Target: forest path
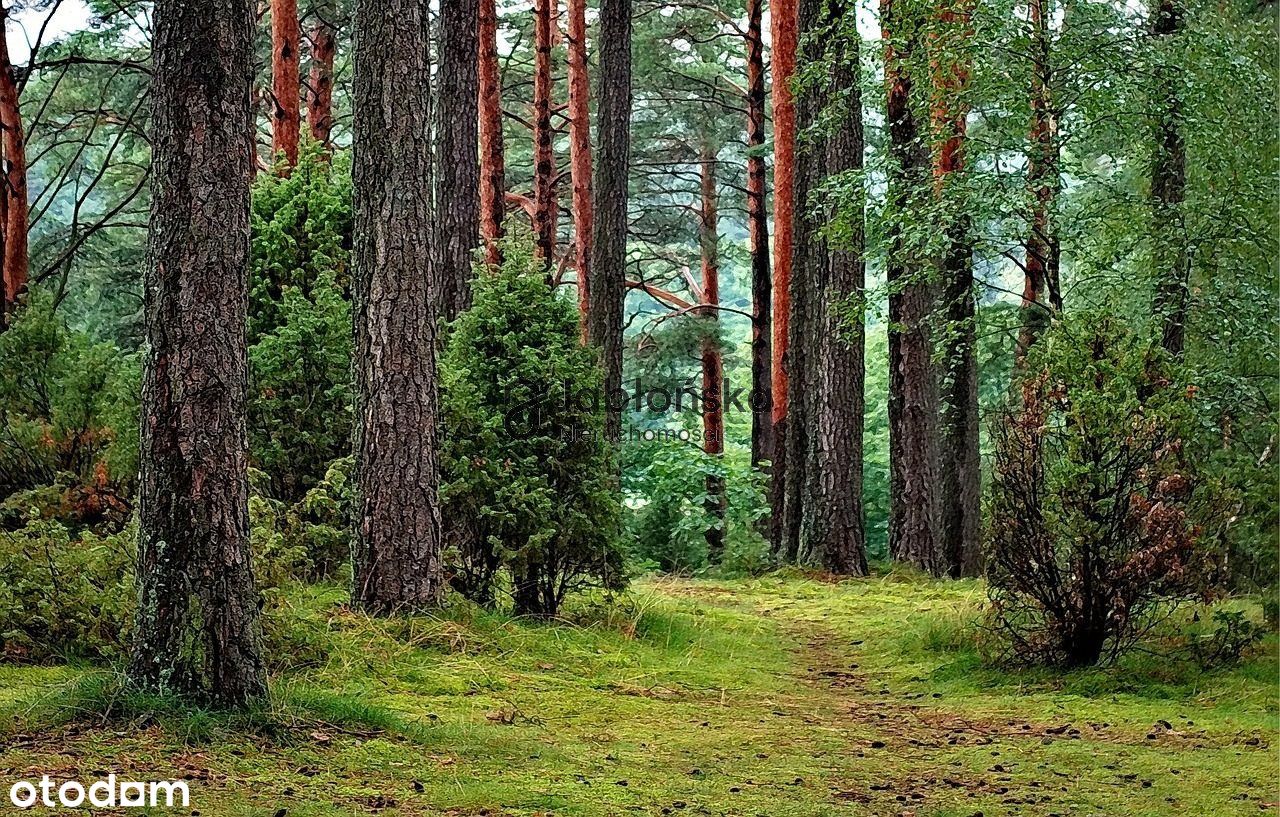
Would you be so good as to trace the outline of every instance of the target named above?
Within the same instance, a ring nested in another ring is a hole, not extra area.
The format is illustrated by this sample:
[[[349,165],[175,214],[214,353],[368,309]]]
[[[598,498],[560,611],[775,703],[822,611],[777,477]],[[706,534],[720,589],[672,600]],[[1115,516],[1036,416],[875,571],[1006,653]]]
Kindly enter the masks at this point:
[[[1276,739],[1274,712],[1266,728],[1257,729],[1252,718],[1221,717],[1221,723],[1196,726],[1196,719],[1214,720],[1214,698],[1179,700],[1164,689],[1157,696],[1104,694],[1081,696],[1043,678],[998,673],[982,666],[968,646],[978,597],[972,584],[924,594],[914,602],[891,582],[839,583],[821,579],[810,584],[784,583],[776,593],[744,595],[693,582],[667,591],[722,606],[747,606],[756,615],[773,622],[790,637],[791,671],[808,698],[805,720],[840,734],[849,751],[844,758],[832,758],[829,785],[833,799],[851,805],[850,813],[920,816],[1212,813],[1217,814],[1278,813],[1275,783],[1263,770],[1275,757],[1267,749]]]

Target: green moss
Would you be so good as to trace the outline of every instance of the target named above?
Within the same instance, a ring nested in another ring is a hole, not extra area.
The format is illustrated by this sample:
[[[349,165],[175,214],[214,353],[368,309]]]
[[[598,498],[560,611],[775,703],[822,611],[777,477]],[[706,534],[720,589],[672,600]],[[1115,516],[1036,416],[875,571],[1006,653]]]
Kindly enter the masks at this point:
[[[1261,803],[1274,802],[1274,749],[1278,730],[1275,639],[1240,666],[1206,672],[1177,661],[1139,655],[1118,667],[1064,675],[996,670],[980,654],[982,586],[971,582],[942,583],[896,573],[833,585],[798,574],[725,582],[649,580],[615,601],[583,599],[558,624],[531,624],[460,603],[436,615],[383,621],[351,613],[337,587],[293,588],[283,599],[298,661],[278,656],[271,706],[245,717],[191,711],[172,701],[116,698],[109,675],[70,668],[0,668],[0,697],[11,732],[26,735],[0,754],[1,765],[88,779],[100,768],[192,776],[193,806],[218,817],[269,814],[284,806],[290,815],[522,815],[727,814],[809,817],[833,814],[999,815],[1100,814],[1257,814]]]

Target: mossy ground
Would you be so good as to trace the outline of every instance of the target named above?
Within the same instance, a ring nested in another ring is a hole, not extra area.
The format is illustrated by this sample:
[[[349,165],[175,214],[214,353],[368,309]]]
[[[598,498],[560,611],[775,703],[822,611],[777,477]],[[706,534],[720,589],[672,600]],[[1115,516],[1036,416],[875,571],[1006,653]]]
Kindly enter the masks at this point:
[[[1203,671],[1184,661],[1142,654],[1113,668],[1062,675],[993,669],[972,647],[983,590],[973,582],[934,582],[894,575],[834,584],[793,575],[740,581],[654,580],[640,582],[621,601],[577,610],[567,624],[533,624],[463,608],[435,617],[377,621],[345,611],[341,590],[314,588],[288,595],[284,629],[290,648],[278,661],[271,708],[236,720],[135,698],[113,699],[114,679],[92,669],[0,667],[0,701],[9,724],[0,740],[0,783],[49,775],[88,782],[112,772],[135,779],[189,778],[195,810],[204,815],[606,815],[691,814],[788,816],[851,815],[1252,815],[1277,811],[1278,665],[1274,635],[1254,657],[1231,669]]]

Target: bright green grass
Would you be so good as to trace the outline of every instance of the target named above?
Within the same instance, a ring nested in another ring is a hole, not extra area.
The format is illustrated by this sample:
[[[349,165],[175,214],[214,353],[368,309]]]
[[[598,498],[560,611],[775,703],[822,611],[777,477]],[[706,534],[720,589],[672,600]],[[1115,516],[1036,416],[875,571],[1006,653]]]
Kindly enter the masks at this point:
[[[10,725],[0,757],[0,783],[49,774],[85,782],[113,772],[151,780],[190,775],[195,808],[212,817],[291,815],[608,815],[689,814],[790,816],[835,814],[998,815],[1274,814],[1277,797],[1278,668],[1275,640],[1239,668],[1207,672],[1168,658],[1137,656],[1115,668],[1064,675],[994,669],[974,649],[983,590],[975,583],[940,583],[892,575],[832,585],[785,575],[749,581],[642,581],[618,604],[577,610],[568,624],[533,624],[460,607],[435,618],[376,621],[343,610],[343,593],[330,587],[296,591],[273,626],[283,634],[270,708],[234,719],[119,694],[115,678],[90,670],[0,667],[0,704]]]

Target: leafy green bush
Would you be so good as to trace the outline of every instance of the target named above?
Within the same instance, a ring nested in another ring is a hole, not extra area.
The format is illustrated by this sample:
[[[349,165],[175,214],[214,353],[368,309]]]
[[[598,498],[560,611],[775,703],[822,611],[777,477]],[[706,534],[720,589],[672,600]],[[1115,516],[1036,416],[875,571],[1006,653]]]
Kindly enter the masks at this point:
[[[349,158],[344,153],[329,159],[315,143],[308,141],[303,145],[298,162],[288,176],[258,174],[252,189],[249,330],[251,344],[285,322],[281,309],[285,289],[293,287],[309,297],[313,283],[330,274],[339,291],[349,293],[350,279],[349,265],[352,223]]]
[[[70,528],[56,517],[32,512],[23,526],[11,531],[0,530],[0,659],[30,662],[73,659],[109,661],[123,656],[136,604],[134,568],[136,524],[109,535]],[[324,525],[298,519],[299,510],[255,493],[250,498],[251,547],[258,588],[274,600],[280,587],[319,577],[333,546],[315,547]]]
[[[640,567],[672,573],[693,573],[708,567],[706,533],[709,527],[724,524],[726,547],[719,571],[732,574],[755,574],[768,568],[768,547],[759,530],[759,521],[769,513],[764,475],[751,467],[749,452],[738,445],[729,445],[721,458],[708,455],[695,444],[663,436],[628,443],[623,483],[628,497],[625,519],[633,559]],[[707,506],[707,475],[722,477],[727,490],[727,512],[723,520],[716,519]]]
[[[0,335],[0,497],[12,497],[13,493],[57,485],[59,500],[55,505],[48,490],[39,504],[47,513],[77,524],[108,521],[118,526],[127,515],[126,498],[136,478],[138,458],[138,391],[140,372],[136,356],[125,356],[111,344],[95,343],[83,333],[70,330],[55,313],[50,300],[35,291],[10,328]],[[9,514],[5,526],[22,526],[34,495],[15,498],[18,514]]]
[[[319,150],[309,144],[289,177],[261,174],[254,186],[253,197],[249,339],[250,381],[249,418],[253,464],[269,475],[267,489],[272,497],[294,503],[322,478],[329,464],[349,451],[353,418],[350,364],[352,349],[348,267],[351,223],[349,183],[345,166],[331,166]]]
[[[0,531],[0,654],[10,660],[37,662],[75,658],[97,660],[116,658],[123,653],[132,621],[135,596],[132,577],[135,530],[131,527],[107,537],[85,531],[77,536],[55,519],[31,519],[27,525],[13,532]]]
[[[334,461],[327,470],[323,479],[306,493],[303,498],[288,509],[285,518],[285,537],[300,546],[306,555],[309,568],[306,578],[310,580],[330,579],[336,577],[342,565],[349,565],[351,553],[351,523],[354,495],[351,479],[354,463],[353,457],[347,456]]]
[[[554,616],[567,593],[592,585],[621,586],[624,581],[618,538],[618,505],[613,486],[614,458],[603,435],[602,374],[593,351],[580,345],[577,312],[546,284],[541,265],[534,261],[527,241],[510,241],[506,248],[506,261],[500,270],[482,270],[474,282],[474,305],[455,322],[442,362],[444,427],[442,496],[456,587],[481,602],[490,601],[496,572],[504,568],[510,579],[517,614]]]
[[[1183,445],[1192,419],[1192,390],[1179,384],[1163,351],[1106,314],[1081,314],[1056,326],[1033,349],[1021,382],[1020,399],[1014,397],[991,429],[995,447],[987,506],[987,561],[993,624],[1008,639],[1011,657],[1019,661],[1077,667],[1116,657],[1140,637],[1174,601],[1199,592],[1210,565],[1202,532],[1213,503],[1204,501],[1205,483]]]

